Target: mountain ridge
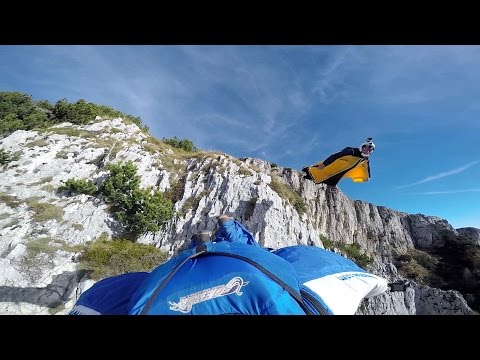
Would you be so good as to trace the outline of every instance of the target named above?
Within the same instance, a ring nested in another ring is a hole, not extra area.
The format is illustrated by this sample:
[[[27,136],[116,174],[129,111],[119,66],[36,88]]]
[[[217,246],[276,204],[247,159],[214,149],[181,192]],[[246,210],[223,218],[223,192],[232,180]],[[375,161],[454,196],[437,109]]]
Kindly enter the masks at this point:
[[[136,239],[136,243],[153,245],[172,256],[186,246],[192,235],[200,230],[215,230],[215,217],[223,213],[233,216],[247,227],[262,246],[277,248],[297,244],[331,247],[336,251],[352,256],[365,255],[368,260],[367,269],[392,281],[405,277],[399,272],[401,261],[424,267],[415,273],[415,266],[407,267],[406,274],[420,274],[418,278],[410,278],[412,286],[404,293],[387,293],[362,304],[358,314],[474,314],[459,291],[432,288],[422,283],[422,270],[429,270],[430,263],[420,264],[422,256],[433,261],[421,252],[444,247],[451,242],[466,244],[476,249],[480,243],[480,230],[473,228],[454,229],[445,219],[421,214],[410,214],[348,198],[340,190],[304,180],[300,172],[255,158],[236,158],[221,152],[188,152],[176,149],[146,133],[137,124],[126,122],[120,118],[106,119],[99,117],[84,125],[65,122],[41,130],[17,130],[0,140],[0,147],[13,156],[1,169],[4,180],[0,188],[0,314],[65,314],[82,291],[93,283],[87,271],[79,269],[76,262],[80,253],[72,248],[93,241],[102,236],[111,239],[120,236],[124,230],[122,225],[109,211],[109,206],[102,198],[84,194],[71,195],[58,190],[69,178],[90,179],[99,186],[108,174],[105,164],[131,161],[136,165],[142,188],[151,187],[171,197],[176,215],[157,232],[143,234]],[[478,276],[476,269],[465,267],[472,273],[464,278],[476,286]],[[476,298],[469,301],[476,306]]]

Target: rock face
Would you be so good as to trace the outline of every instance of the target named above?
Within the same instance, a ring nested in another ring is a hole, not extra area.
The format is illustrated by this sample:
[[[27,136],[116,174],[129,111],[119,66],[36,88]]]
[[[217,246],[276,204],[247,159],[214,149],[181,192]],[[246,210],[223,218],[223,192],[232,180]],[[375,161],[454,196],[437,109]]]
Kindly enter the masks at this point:
[[[405,292],[387,292],[378,296],[368,299],[364,299],[357,312],[358,315],[372,314],[379,315],[474,315],[474,311],[468,306],[462,295],[458,292],[453,290],[445,291],[411,282]]]
[[[475,228],[471,227],[466,227],[468,228],[461,228],[457,229],[458,233],[465,242],[474,245],[480,246],[480,229]]]
[[[97,239],[102,235],[111,237],[122,233],[122,226],[113,219],[104,201],[89,195],[72,196],[58,189],[68,178],[90,179],[99,185],[106,175],[105,163],[131,160],[136,164],[142,187],[151,186],[162,191],[170,190],[176,184],[183,184],[174,208],[179,214],[157,233],[142,236],[137,242],[152,244],[174,255],[199,230],[214,230],[217,225],[215,217],[223,213],[234,217],[245,225],[262,246],[277,248],[297,244],[324,246],[322,239],[349,245],[358,244],[374,261],[369,270],[392,281],[398,278],[397,270],[392,261],[393,254],[403,254],[413,247],[425,248],[442,246],[445,231],[480,246],[480,230],[475,228],[455,229],[444,219],[420,214],[408,214],[346,197],[341,191],[304,180],[298,171],[277,166],[259,159],[247,158],[238,159],[223,153],[201,152],[190,158],[176,156],[171,148],[141,131],[135,124],[127,125],[122,119],[104,120],[99,118],[87,126],[76,126],[66,123],[51,128],[47,131],[17,131],[0,141],[0,147],[19,158],[0,168],[2,179],[0,183],[0,314],[66,314],[80,293],[93,284],[85,273],[77,269],[73,246]],[[414,285],[405,292],[386,293],[361,303],[358,314],[471,314],[471,310],[459,293]],[[38,250],[40,244],[44,245],[43,250]]]

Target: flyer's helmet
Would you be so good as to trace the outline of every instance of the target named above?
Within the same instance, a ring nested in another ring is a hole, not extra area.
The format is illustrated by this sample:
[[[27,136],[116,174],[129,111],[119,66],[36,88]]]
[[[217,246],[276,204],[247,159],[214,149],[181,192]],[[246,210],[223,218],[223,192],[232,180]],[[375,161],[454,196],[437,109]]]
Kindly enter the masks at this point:
[[[375,145],[372,140],[373,139],[369,137],[360,145],[359,149],[364,157],[367,157],[371,155],[371,154],[375,149]]]

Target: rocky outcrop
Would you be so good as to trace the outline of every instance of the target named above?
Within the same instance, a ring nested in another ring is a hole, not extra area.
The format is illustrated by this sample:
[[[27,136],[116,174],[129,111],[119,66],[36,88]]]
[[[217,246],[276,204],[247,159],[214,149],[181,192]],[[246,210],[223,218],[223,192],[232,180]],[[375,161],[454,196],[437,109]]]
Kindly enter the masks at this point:
[[[72,196],[60,188],[70,178],[91,179],[99,185],[106,175],[105,163],[131,160],[137,165],[142,187],[150,186],[163,191],[171,189],[174,184],[182,183],[175,207],[178,215],[157,233],[144,235],[137,241],[154,245],[174,255],[197,230],[214,230],[217,225],[215,217],[223,213],[235,217],[247,227],[262,246],[277,248],[297,244],[323,246],[322,239],[347,244],[358,244],[374,260],[369,270],[392,281],[399,278],[391,257],[414,247],[427,248],[443,245],[443,233],[460,234],[478,246],[480,229],[456,230],[445,220],[431,216],[405,213],[346,197],[340,190],[304,180],[298,171],[278,166],[259,159],[247,158],[238,159],[223,153],[201,152],[191,157],[177,157],[169,147],[141,131],[135,124],[128,125],[120,119],[105,120],[99,118],[89,125],[76,126],[66,123],[51,128],[47,131],[18,131],[0,140],[0,147],[19,158],[3,166],[0,187],[0,314],[27,314],[66,313],[80,293],[92,284],[86,273],[77,271],[73,246],[105,236],[110,237],[122,234],[122,226],[114,220],[103,200],[87,195]],[[358,313],[366,314],[469,313],[469,308],[459,294],[417,286],[403,293],[387,293],[365,301]],[[44,244],[43,251],[32,245]]]
[[[459,292],[451,290],[445,291],[433,288],[410,281],[408,286],[405,291],[392,292],[388,291],[378,296],[362,300],[356,315],[455,315],[474,315],[475,313],[468,305],[463,297]]]
[[[457,229],[458,234],[460,235],[460,239],[469,244],[480,246],[480,229],[475,228],[471,227],[467,227],[465,228],[461,228]]]

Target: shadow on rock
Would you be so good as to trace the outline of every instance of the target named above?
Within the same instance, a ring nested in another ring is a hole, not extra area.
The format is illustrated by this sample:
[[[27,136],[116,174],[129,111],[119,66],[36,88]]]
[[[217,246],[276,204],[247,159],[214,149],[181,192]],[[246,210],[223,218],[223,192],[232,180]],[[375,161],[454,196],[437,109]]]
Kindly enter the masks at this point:
[[[52,282],[45,287],[25,287],[25,288],[9,286],[0,286],[0,302],[24,302],[50,308],[54,308],[68,301],[70,297],[80,280],[93,271],[90,270],[81,270],[77,271],[68,271],[54,276]]]

